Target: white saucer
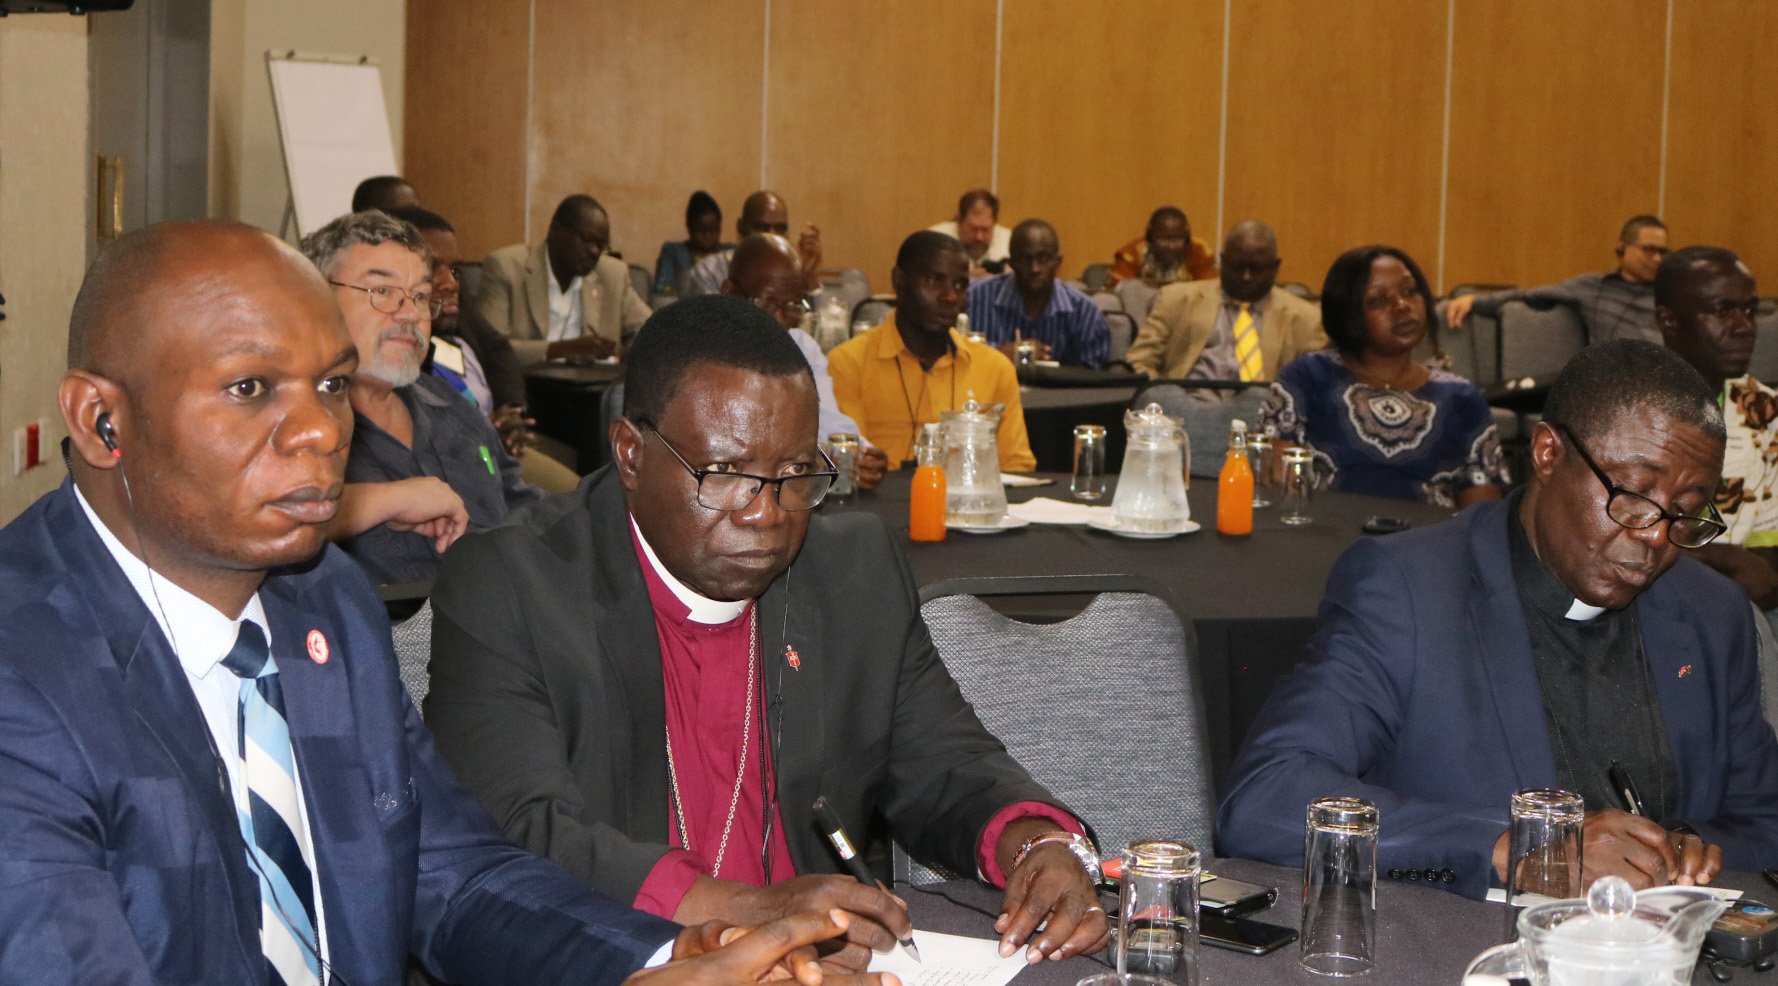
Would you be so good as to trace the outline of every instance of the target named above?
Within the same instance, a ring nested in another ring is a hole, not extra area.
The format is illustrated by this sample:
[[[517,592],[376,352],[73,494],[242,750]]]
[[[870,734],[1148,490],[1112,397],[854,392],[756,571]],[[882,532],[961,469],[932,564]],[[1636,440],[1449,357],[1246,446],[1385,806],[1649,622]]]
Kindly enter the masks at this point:
[[[1008,514],[1003,516],[998,524],[982,526],[972,525],[967,526],[947,521],[945,526],[949,529],[974,534],[995,534],[1024,527],[1028,525],[1031,521]]]
[[[1163,539],[1200,530],[1200,525],[1196,522],[1188,519],[1175,529],[1168,531],[1139,531],[1124,527],[1111,517],[1096,517],[1088,521],[1088,526],[1100,530],[1120,536],[1135,539]]]

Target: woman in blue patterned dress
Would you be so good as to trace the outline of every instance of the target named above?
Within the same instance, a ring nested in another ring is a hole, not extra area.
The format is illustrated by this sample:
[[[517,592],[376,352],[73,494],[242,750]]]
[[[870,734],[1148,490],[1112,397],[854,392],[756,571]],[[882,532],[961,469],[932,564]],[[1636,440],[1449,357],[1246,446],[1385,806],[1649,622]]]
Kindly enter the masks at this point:
[[[1323,326],[1333,348],[1298,357],[1280,371],[1261,416],[1261,425],[1275,427],[1281,443],[1304,446],[1313,452],[1318,485],[1339,490],[1460,507],[1501,496],[1508,479],[1491,413],[1481,392],[1469,381],[1416,359],[1415,350],[1431,332],[1434,351],[1437,343],[1430,287],[1416,263],[1402,251],[1386,246],[1365,246],[1345,252],[1329,269],[1321,294]]]

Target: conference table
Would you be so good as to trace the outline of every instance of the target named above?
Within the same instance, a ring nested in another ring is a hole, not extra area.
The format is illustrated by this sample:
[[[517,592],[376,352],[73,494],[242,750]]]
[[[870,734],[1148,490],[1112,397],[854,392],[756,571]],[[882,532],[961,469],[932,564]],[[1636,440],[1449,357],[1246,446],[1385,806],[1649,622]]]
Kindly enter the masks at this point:
[[[1376,964],[1372,971],[1354,981],[1370,986],[1458,986],[1468,963],[1480,952],[1505,940],[1507,920],[1504,904],[1475,901],[1429,885],[1378,878]],[[897,893],[907,899],[916,930],[950,934],[991,939],[1001,892],[972,881],[959,880],[921,887],[897,885]],[[1272,986],[1276,984],[1326,984],[1341,981],[1304,972],[1298,965],[1298,943],[1293,942],[1265,956],[1253,956],[1199,945],[1200,986]],[[1279,888],[1278,902],[1267,910],[1249,916],[1255,920],[1297,929],[1301,914],[1301,877],[1300,870],[1235,859],[1210,859],[1204,868],[1221,876]],[[1108,971],[1112,957],[1109,950],[1099,956],[1040,963],[1022,970],[1012,981],[1012,986],[1072,986],[1085,977]],[[1750,898],[1771,902],[1774,890],[1753,873],[1731,872],[1718,875],[1716,885],[1743,891]],[[1738,969],[1737,982],[1762,983],[1771,977]],[[1107,893],[1101,901],[1115,921],[1115,898]],[[1714,982],[1701,967],[1691,981],[1699,985]]]
[[[1280,523],[1276,507],[1256,509],[1253,534],[1239,538],[1214,532],[1215,483],[1195,478],[1187,491],[1191,515],[1204,529],[1163,541],[1129,539],[1085,527],[1037,524],[988,536],[951,531],[942,543],[907,542],[910,470],[895,470],[874,490],[822,504],[822,511],[864,510],[879,517],[903,540],[917,586],[963,577],[1135,574],[1157,580],[1192,619],[1196,633],[1214,779],[1219,794],[1230,762],[1275,680],[1299,662],[1312,631],[1327,576],[1339,554],[1362,536],[1359,525],[1374,515],[1398,517],[1419,528],[1450,517],[1449,510],[1419,503],[1340,493],[1318,493],[1311,506],[1312,522],[1295,528]],[[1041,496],[1070,501],[1069,476],[1040,474],[1050,486],[1007,489],[1009,503]],[[1116,477],[1112,477],[1103,504],[1111,503]]]
[[[623,369],[620,363],[593,362],[589,363],[551,363],[532,366],[524,369],[528,409],[540,433],[564,443],[576,451],[578,462],[571,464],[582,475],[592,472],[609,459],[608,444],[601,414],[602,399],[607,391],[622,379]]]

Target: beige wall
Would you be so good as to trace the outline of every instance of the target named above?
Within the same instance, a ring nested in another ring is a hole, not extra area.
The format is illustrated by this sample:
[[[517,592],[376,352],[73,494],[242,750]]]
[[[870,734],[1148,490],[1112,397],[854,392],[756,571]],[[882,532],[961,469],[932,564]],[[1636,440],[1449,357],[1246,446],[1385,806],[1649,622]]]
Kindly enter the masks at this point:
[[[1271,220],[1281,236],[1286,278],[1317,284],[1340,249],[1379,239],[1405,247],[1446,287],[1463,282],[1540,283],[1610,266],[1617,228],[1632,212],[1663,211],[1679,244],[1712,240],[1737,249],[1778,286],[1778,196],[1767,177],[1778,170],[1778,85],[1764,53],[1778,49],[1778,5],[1768,0],[1131,0],[1110,11],[1061,0],[857,0],[714,0],[677,7],[647,0],[409,0],[409,98],[408,145],[429,148],[408,170],[431,206],[474,221],[463,240],[481,250],[532,235],[562,194],[589,191],[611,208],[615,242],[631,260],[651,265],[662,239],[681,237],[684,199],[698,186],[716,193],[730,225],[743,195],[762,181],[787,196],[793,222],[823,226],[829,265],[862,267],[883,290],[894,244],[911,229],[947,217],[969,185],[997,185],[1006,224],[1037,214],[1059,226],[1069,276],[1137,234],[1154,205],[1179,204],[1205,240],[1244,217]]]
[[[63,433],[54,393],[65,364],[67,321],[85,264],[87,204],[87,42],[84,18],[37,14],[0,19],[0,292],[6,297],[6,319],[0,322],[0,524],[8,521],[67,475],[54,448]],[[49,463],[16,478],[12,474],[12,442],[15,428],[37,418],[51,424],[43,439]]]
[[[369,56],[379,65],[398,163],[402,160],[406,25],[405,0],[212,0],[211,76],[212,96],[211,139],[211,215],[237,219],[277,231],[289,192],[265,61],[266,50],[293,50],[313,54]]]

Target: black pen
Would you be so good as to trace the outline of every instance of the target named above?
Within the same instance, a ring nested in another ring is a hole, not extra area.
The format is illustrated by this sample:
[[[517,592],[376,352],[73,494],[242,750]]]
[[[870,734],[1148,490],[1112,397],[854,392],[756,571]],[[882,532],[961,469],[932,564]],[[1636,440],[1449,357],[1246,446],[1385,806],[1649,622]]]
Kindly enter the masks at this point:
[[[1609,778],[1615,790],[1619,795],[1629,813],[1639,816],[1647,816],[1646,807],[1629,775],[1615,759],[1610,764],[1608,771]]]
[[[812,805],[812,809],[819,826],[852,875],[860,882],[869,887],[876,888],[878,884],[865,865],[849,839],[837,815],[823,796],[818,796]],[[901,939],[900,943],[917,962],[922,961],[910,931],[908,938]]]

